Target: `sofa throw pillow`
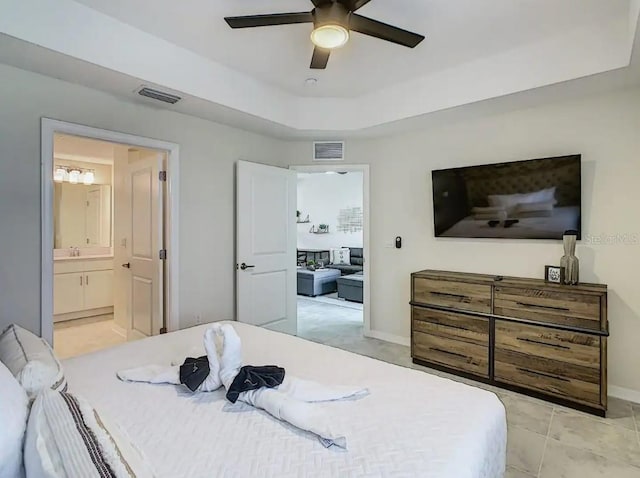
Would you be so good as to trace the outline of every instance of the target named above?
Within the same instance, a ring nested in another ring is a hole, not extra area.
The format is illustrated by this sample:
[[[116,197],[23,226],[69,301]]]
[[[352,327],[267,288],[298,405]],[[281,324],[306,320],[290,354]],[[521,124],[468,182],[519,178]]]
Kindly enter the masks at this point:
[[[8,368],[0,362],[0,478],[14,478],[24,476],[23,461],[23,441],[27,424],[29,400],[25,392]]]
[[[350,248],[340,248],[338,249],[333,249],[332,258],[332,264],[337,265],[351,265],[350,258]]]
[[[24,450],[24,458],[27,475],[46,478],[81,477],[128,478],[141,478],[152,477],[153,473],[149,464],[118,427],[104,420],[91,406],[87,401],[70,393],[47,390],[38,395],[34,402],[30,413]]]
[[[62,366],[49,345],[45,340],[26,330],[12,323],[0,335],[0,360],[11,372],[30,397],[34,398],[42,389],[65,390],[67,385]]]

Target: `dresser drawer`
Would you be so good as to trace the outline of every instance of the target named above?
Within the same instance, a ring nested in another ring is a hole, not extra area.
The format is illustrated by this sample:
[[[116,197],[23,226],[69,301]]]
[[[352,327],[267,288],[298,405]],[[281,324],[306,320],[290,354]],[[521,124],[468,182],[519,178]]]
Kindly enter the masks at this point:
[[[480,345],[488,347],[489,343],[489,319],[473,317],[461,314],[423,308],[414,306],[412,309],[412,330],[423,333]]]
[[[600,337],[581,333],[558,330],[532,325],[497,320],[495,331],[495,348],[501,348],[534,357],[541,357],[581,366],[599,369],[600,363]]]
[[[526,319],[597,330],[601,330],[601,309],[600,296],[596,295],[570,292],[565,290],[555,291],[547,289],[506,287],[500,286],[494,288],[494,314],[503,316]]]
[[[417,277],[413,281],[413,300],[418,303],[458,309],[463,310],[487,313],[491,313],[491,286],[487,285],[445,280],[439,280]]]
[[[496,348],[495,358],[494,381],[509,384],[552,395],[563,399],[599,407],[601,407],[599,375],[591,369],[585,369],[586,375],[581,375],[567,370],[563,363],[550,361],[546,363],[513,360],[512,354]]]
[[[511,323],[497,320],[496,324],[495,337],[495,365],[494,376],[496,380],[551,394],[563,398],[594,405],[600,405],[600,337],[584,334],[557,330],[525,324]]]
[[[483,345],[479,345],[459,340],[455,340],[444,336],[428,334],[413,330],[412,339],[412,354],[414,358],[423,360],[484,377],[489,377],[488,352],[488,347]]]

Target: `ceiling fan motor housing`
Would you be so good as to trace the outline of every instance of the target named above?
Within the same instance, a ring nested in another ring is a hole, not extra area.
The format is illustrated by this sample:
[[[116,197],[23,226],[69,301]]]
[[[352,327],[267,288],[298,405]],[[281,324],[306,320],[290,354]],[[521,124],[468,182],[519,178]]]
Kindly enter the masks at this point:
[[[335,3],[326,4],[315,8],[313,12],[314,20],[314,27],[317,28],[326,25],[339,25],[348,30],[349,28],[349,22],[350,12],[343,4],[335,2]]]

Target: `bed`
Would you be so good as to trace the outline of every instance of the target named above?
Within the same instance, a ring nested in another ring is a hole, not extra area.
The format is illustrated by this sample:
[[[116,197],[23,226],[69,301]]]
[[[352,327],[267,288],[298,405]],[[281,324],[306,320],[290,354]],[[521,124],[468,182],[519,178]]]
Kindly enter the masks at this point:
[[[257,365],[278,364],[290,374],[324,383],[366,386],[372,392],[366,398],[324,404],[337,424],[347,432],[348,450],[323,447],[315,437],[276,420],[264,412],[246,407],[229,409],[222,391],[194,394],[172,385],[154,385],[120,382],[115,371],[142,365],[167,363],[201,344],[206,325],[122,345],[108,350],[66,360],[63,364],[70,391],[86,398],[102,414],[115,421],[149,463],[158,477],[217,477],[414,476],[448,478],[498,478],[504,476],[507,432],[504,406],[493,393],[419,371],[397,366],[283,334],[240,323],[232,322],[243,342],[244,363]]]
[[[462,219],[440,235],[444,237],[487,238],[524,238],[533,239],[554,237],[561,239],[564,231],[579,228],[580,220],[580,208],[573,206],[555,207],[552,216],[546,217],[536,217],[518,218],[519,222],[508,228],[502,226],[490,227],[487,220],[476,220],[472,215]]]

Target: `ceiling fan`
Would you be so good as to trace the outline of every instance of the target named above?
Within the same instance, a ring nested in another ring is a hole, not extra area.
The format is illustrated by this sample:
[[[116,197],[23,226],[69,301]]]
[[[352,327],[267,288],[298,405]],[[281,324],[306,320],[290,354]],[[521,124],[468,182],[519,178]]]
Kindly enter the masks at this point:
[[[372,0],[311,0],[315,8],[309,12],[280,13],[272,14],[226,17],[224,18],[231,28],[244,28],[279,25],[306,23],[313,23],[314,29],[311,34],[311,40],[315,46],[311,62],[310,69],[325,69],[332,49],[342,47],[348,42],[351,30],[357,32],[408,47],[414,48],[426,37],[353,13]]]

